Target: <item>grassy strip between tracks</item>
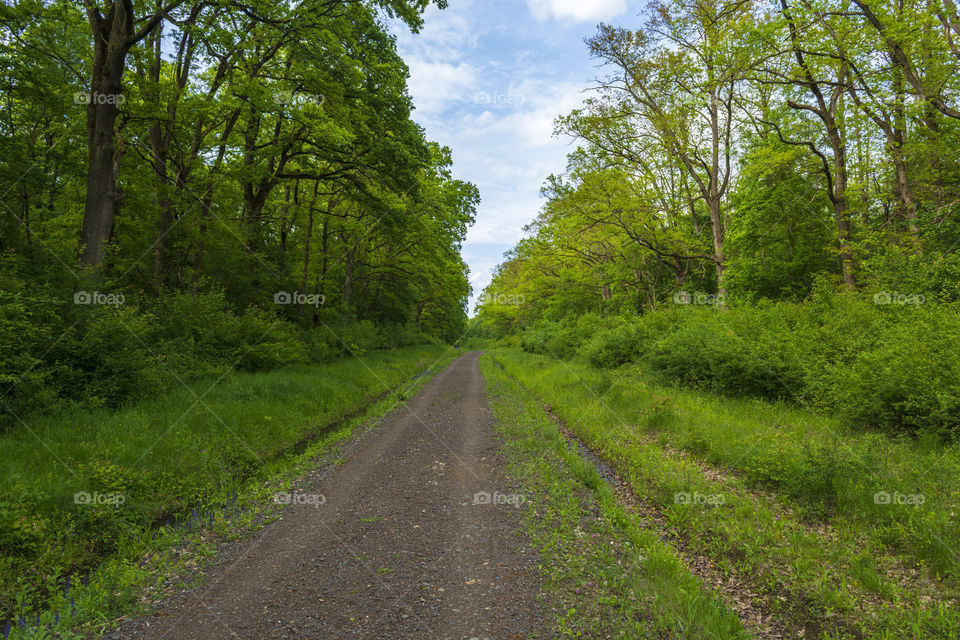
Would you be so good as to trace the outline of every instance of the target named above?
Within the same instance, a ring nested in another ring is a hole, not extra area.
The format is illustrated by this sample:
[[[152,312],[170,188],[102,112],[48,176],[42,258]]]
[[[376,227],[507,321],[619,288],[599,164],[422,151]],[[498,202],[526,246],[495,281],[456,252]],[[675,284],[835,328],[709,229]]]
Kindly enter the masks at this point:
[[[960,464],[956,450],[847,431],[836,423],[808,413],[770,404],[727,399],[649,384],[637,369],[609,371],[513,351],[494,351],[490,356],[617,471],[639,497],[659,508],[671,531],[695,553],[708,557],[723,575],[750,585],[764,609],[810,638],[953,639],[960,637],[957,588],[957,487]]]
[[[411,396],[412,390],[458,354],[446,346],[425,346],[370,353],[324,365],[302,366],[266,373],[231,373],[220,380],[158,397],[115,412],[98,411],[37,421],[2,437],[3,485],[2,493],[4,552],[0,560],[4,613],[13,620],[8,629],[0,628],[0,637],[21,638],[65,637],[69,629],[96,629],[135,605],[143,592],[177,580],[176,575],[194,571],[222,540],[237,537],[264,524],[276,508],[269,497],[291,479],[311,467],[311,461],[348,437],[355,427],[390,410]],[[90,496],[76,501],[75,494]]]
[[[489,356],[480,359],[489,399],[505,442],[504,447],[511,473],[526,492],[527,526],[536,548],[540,551],[552,617],[552,631],[564,638],[718,638],[730,639],[750,637],[734,614],[686,568],[673,549],[661,542],[659,534],[643,527],[638,518],[624,510],[595,468],[568,445],[535,398],[511,381]]]

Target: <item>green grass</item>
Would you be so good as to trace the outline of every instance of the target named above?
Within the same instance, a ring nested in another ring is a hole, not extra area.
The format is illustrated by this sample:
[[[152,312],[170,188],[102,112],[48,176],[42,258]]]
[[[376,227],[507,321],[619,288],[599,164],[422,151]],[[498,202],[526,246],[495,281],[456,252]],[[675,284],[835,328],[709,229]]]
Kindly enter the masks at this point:
[[[229,515],[229,506],[256,481],[277,474],[323,436],[346,434],[335,427],[396,386],[398,401],[413,378],[429,366],[445,364],[455,354],[446,347],[433,345],[367,353],[361,360],[345,359],[324,365],[298,366],[266,373],[232,373],[114,411],[100,410],[40,418],[0,437],[2,466],[0,496],[0,615],[29,614],[64,600],[64,581],[68,576],[76,589],[82,575],[105,580],[98,591],[108,600],[112,581],[126,582],[123,576],[155,541],[170,535],[171,524],[210,527]],[[75,504],[77,492],[122,497],[122,504]],[[93,613],[124,608],[124,602],[76,602],[76,609]],[[111,578],[104,578],[96,572],[109,564]],[[97,599],[98,590],[86,589],[89,598]]]
[[[725,398],[650,384],[636,367],[609,371],[512,351],[493,351],[492,357],[556,414],[583,440],[616,468],[640,496],[658,506],[674,532],[724,572],[746,582],[763,596],[766,607],[787,623],[805,626],[810,638],[960,638],[957,556],[960,540],[957,517],[960,488],[960,457],[956,449],[847,430],[838,422],[782,405]],[[922,505],[877,504],[873,496],[880,491],[925,497]],[[677,496],[722,496],[723,505],[685,504]]]
[[[486,380],[488,397],[502,435],[510,473],[525,491],[526,524],[532,540],[541,555],[541,568],[545,575],[553,633],[565,638],[670,638],[728,640],[751,638],[732,611],[686,569],[674,550],[662,543],[656,533],[644,528],[635,516],[624,511],[593,466],[571,449],[533,397],[517,386],[486,356],[481,359],[481,369]]]

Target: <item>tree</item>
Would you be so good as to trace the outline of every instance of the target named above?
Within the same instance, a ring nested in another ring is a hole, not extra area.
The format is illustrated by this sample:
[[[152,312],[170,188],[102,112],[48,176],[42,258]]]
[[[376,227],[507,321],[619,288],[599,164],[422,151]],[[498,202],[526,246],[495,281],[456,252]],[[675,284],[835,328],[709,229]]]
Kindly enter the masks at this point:
[[[724,207],[732,175],[735,150],[733,144],[737,127],[735,111],[746,59],[736,37],[737,30],[749,17],[750,3],[743,1],[713,3],[696,0],[678,0],[654,5],[654,16],[645,30],[633,31],[604,25],[588,43],[592,54],[605,62],[612,74],[598,85],[602,99],[589,104],[586,116],[576,113],[565,121],[566,130],[587,140],[633,166],[643,166],[648,156],[672,157],[693,186],[686,203],[692,211],[703,202],[712,234],[712,253],[718,290],[723,292],[725,218]]]

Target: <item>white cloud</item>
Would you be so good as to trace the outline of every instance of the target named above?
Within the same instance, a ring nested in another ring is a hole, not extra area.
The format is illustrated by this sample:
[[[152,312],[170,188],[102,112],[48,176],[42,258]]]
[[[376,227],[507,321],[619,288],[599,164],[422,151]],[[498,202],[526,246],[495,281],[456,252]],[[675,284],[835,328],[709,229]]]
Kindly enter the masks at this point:
[[[578,21],[599,20],[608,19],[622,13],[626,10],[626,0],[527,0],[527,4],[536,19],[542,21],[552,18],[560,20],[565,19],[572,19]]]
[[[424,25],[419,33],[412,33],[397,21],[393,21],[394,30],[400,51],[406,54],[414,52],[427,59],[457,60],[461,58],[466,51],[475,47],[481,32],[476,23],[468,19],[472,3],[458,0],[458,12],[437,9],[435,5],[430,5],[424,15]]]
[[[477,71],[468,63],[453,64],[446,62],[427,61],[420,58],[409,58],[407,62],[410,72],[408,88],[418,110],[431,114],[443,111],[451,101],[462,101],[468,96],[472,96],[477,83]]]
[[[470,283],[474,284],[487,277],[490,270],[489,268],[484,268],[479,271],[475,272],[469,279]]]
[[[469,231],[463,245],[463,256],[471,270],[474,298],[489,281],[504,252],[524,237],[523,227],[536,217],[543,203],[538,192],[548,174],[562,172],[572,145],[568,139],[552,137],[555,118],[579,106],[596,70],[581,40],[592,30],[585,21],[611,20],[628,9],[626,0],[526,0],[526,5],[515,0],[456,0],[444,11],[428,9],[423,30],[415,36],[400,24],[395,27],[398,49],[410,69],[409,91],[417,108],[412,117],[425,128],[429,138],[453,148],[453,176],[475,183],[482,193],[475,224]],[[559,29],[556,20],[567,23]]]
[[[500,140],[509,141],[513,152],[536,148],[553,147],[558,141],[553,136],[554,124],[556,117],[566,114],[581,104],[583,97],[580,85],[554,81],[525,79],[502,93],[493,94],[494,108],[485,110],[478,115],[468,113],[462,118],[457,136],[462,140],[480,141],[485,140]],[[548,155],[552,158],[562,158],[565,152],[555,149]]]
[[[472,244],[492,244],[512,246],[526,235],[523,231],[523,226],[532,220],[537,214],[539,207],[539,201],[527,201],[527,206],[517,206],[507,205],[499,207],[492,203],[488,207],[488,214],[478,219],[468,232],[465,242]]]

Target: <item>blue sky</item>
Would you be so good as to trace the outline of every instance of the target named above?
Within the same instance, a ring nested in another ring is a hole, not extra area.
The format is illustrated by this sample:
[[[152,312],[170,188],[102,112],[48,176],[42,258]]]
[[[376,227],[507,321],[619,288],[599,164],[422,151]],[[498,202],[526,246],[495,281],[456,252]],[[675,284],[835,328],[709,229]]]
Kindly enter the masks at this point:
[[[523,236],[522,228],[536,216],[541,206],[540,188],[548,174],[562,172],[572,141],[552,137],[554,118],[577,107],[598,70],[585,49],[584,38],[594,34],[599,21],[635,26],[639,3],[625,0],[449,0],[450,7],[441,11],[432,6],[425,16],[425,26],[418,35],[395,25],[399,52],[410,67],[409,90],[415,105],[414,119],[425,128],[429,138],[452,148],[455,177],[477,184],[482,196],[476,223],[467,236],[462,255],[470,268],[474,294],[468,310],[472,316],[475,298],[490,281],[492,269],[501,262],[503,253]]]

